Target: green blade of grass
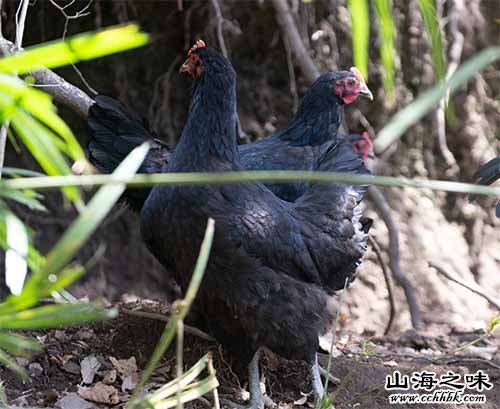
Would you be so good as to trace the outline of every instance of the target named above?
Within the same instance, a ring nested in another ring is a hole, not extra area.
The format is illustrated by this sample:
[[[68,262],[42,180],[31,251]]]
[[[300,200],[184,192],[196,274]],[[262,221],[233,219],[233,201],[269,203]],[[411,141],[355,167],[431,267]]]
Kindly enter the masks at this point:
[[[446,63],[444,57],[441,33],[441,31],[436,11],[435,0],[418,0],[419,9],[423,18],[426,30],[431,40],[432,59],[435,75],[438,80],[444,80],[446,76]]]
[[[16,168],[12,167],[2,167],[2,174],[7,175],[11,177],[33,177],[46,176],[42,173],[27,169]]]
[[[125,189],[126,185],[122,184],[103,186],[93,197],[86,208],[65,232],[63,236],[45,258],[33,250],[28,254],[28,261],[34,272],[30,277],[25,286],[22,293],[18,296],[10,296],[4,303],[0,304],[0,314],[9,311],[15,311],[34,305],[40,297],[57,291],[83,274],[83,270],[79,266],[72,268],[64,268],[72,258],[76,252],[97,228],[119,198]],[[129,177],[137,172],[149,149],[149,144],[145,143],[132,151],[116,169],[111,176],[120,177]],[[0,222],[0,245],[2,237],[2,226]]]
[[[387,149],[394,141],[401,137],[408,128],[413,125],[437,105],[448,91],[451,95],[458,90],[460,86],[485,67],[500,58],[500,47],[491,47],[482,51],[462,64],[451,78],[447,82],[443,82],[426,91],[413,102],[393,116],[388,124],[379,132],[377,137],[374,142],[375,152],[380,153]]]
[[[428,179],[363,175],[356,175],[348,173],[326,172],[292,171],[249,171],[247,172],[191,173],[141,174],[130,177],[115,177],[107,175],[60,176],[50,177],[28,178],[6,180],[0,181],[0,185],[10,189],[31,189],[44,190],[57,189],[61,186],[94,186],[101,185],[126,184],[130,187],[141,187],[157,185],[184,185],[241,183],[246,182],[290,182],[307,181],[321,183],[335,182],[345,184],[366,185],[375,185],[393,187],[409,187],[432,190],[493,196],[500,197],[500,187],[479,185],[475,184]]]
[[[13,371],[21,378],[25,380],[29,378],[25,370],[16,363],[13,358],[9,356],[6,352],[1,349],[0,350],[0,364],[1,364]]]
[[[65,232],[63,236],[47,256],[47,261],[43,268],[42,274],[47,274],[54,273],[61,270],[68,261],[73,257],[76,252],[97,228],[118,200],[126,187],[125,183],[112,186],[104,186],[97,192],[88,204],[86,208]],[[128,177],[134,175],[137,171],[142,163],[149,149],[149,144],[145,143],[132,151],[115,170],[111,176],[124,177]]]
[[[375,0],[375,10],[377,18],[379,24],[381,44],[380,45],[380,56],[384,69],[383,86],[390,100],[392,100],[394,96],[394,62],[395,58],[394,35],[394,23],[392,15],[392,7],[391,0]]]
[[[105,29],[95,32],[80,34],[65,40],[59,40],[42,45],[29,48],[22,52],[0,59],[0,72],[11,74],[23,74],[43,68],[55,68],[108,55],[143,46],[148,42],[148,35],[140,31],[137,24],[128,24]]]
[[[348,7],[351,15],[352,25],[353,57],[354,61],[354,65],[358,68],[365,79],[368,80],[368,49],[370,25],[369,13],[367,0],[348,0]]]
[[[0,197],[5,199],[12,200],[25,206],[32,210],[38,210],[36,211],[46,212],[47,210],[43,204],[38,200],[40,195],[32,190],[17,191],[5,189],[0,189]]]
[[[41,351],[42,349],[40,343],[29,338],[20,335],[4,332],[0,332],[0,348],[6,351],[15,356],[29,356],[31,353]]]
[[[25,82],[18,78],[10,75],[0,74],[0,91],[2,94],[2,108],[6,117],[20,109],[24,110],[32,115],[45,125],[61,136],[62,140],[60,140],[67,152],[66,152],[74,161],[84,157],[84,152],[69,128],[63,120],[57,115],[55,107],[52,102],[52,98],[47,94],[29,86]]]
[[[187,314],[196,295],[204,275],[210,252],[213,240],[214,230],[214,220],[209,218],[204,237],[196,263],[193,274],[188,287],[185,298],[179,304],[179,312],[172,315],[171,319],[166,326],[164,331],[143,373],[140,381],[136,387],[131,401],[137,401],[138,396],[142,388],[148,380],[157,364],[171,343],[176,333],[178,321],[183,320]]]
[[[38,329],[51,328],[64,325],[76,325],[83,322],[109,319],[116,316],[116,310],[104,310],[101,306],[91,303],[79,303],[75,304],[62,304],[45,306],[12,313],[0,314],[0,328],[21,330],[28,329]]]

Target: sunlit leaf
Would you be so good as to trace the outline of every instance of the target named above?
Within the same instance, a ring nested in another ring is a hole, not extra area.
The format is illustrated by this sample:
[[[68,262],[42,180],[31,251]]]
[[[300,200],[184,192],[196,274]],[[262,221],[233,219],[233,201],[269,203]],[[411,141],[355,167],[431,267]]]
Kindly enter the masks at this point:
[[[7,286],[13,294],[18,295],[21,293],[26,275],[28,267],[26,258],[28,253],[28,238],[26,230],[23,223],[12,213],[7,213],[5,220],[7,237],[7,249],[5,255],[5,280]]]
[[[61,304],[45,306],[11,313],[0,314],[0,328],[5,329],[38,329],[51,328],[64,325],[75,325],[83,322],[101,320],[112,318],[116,316],[116,310],[104,310],[101,306],[91,303],[78,303],[76,304]]]
[[[431,40],[432,58],[434,70],[438,80],[443,80],[446,76],[446,63],[444,57],[441,32],[437,15],[436,10],[435,0],[418,0],[418,4],[424,21],[424,24]]]
[[[365,79],[368,80],[368,49],[369,39],[370,23],[368,5],[368,0],[348,0],[348,6],[351,16],[354,65],[359,69]]]
[[[6,351],[15,356],[27,356],[32,353],[40,351],[42,348],[39,342],[37,342],[32,339],[19,335],[11,333],[4,332],[0,332],[0,348]]]
[[[105,29],[95,32],[80,34],[64,40],[59,40],[38,46],[31,47],[22,52],[0,59],[0,72],[23,74],[42,68],[55,68],[70,64],[74,64],[80,61],[84,61],[143,46],[148,42],[148,35],[140,31],[137,24],[128,24]]]
[[[381,41],[380,48],[380,55],[384,70],[384,75],[383,82],[385,90],[390,99],[393,99],[394,89],[394,62],[396,55],[395,56],[394,37],[394,23],[392,13],[392,0],[375,0],[375,9],[379,25],[380,37]]]

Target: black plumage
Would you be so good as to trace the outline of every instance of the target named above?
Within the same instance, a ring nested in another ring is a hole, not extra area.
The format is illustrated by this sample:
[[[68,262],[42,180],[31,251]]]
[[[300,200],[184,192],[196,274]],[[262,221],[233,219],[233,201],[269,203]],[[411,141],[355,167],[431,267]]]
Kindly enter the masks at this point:
[[[241,165],[248,170],[313,170],[319,159],[338,139],[337,134],[342,118],[343,105],[354,101],[359,95],[371,97],[371,93],[363,82],[357,79],[355,72],[348,71],[326,72],[318,78],[304,97],[296,114],[288,127],[268,137],[249,144],[239,146]],[[160,173],[168,161],[172,152],[169,147],[155,138],[148,130],[143,120],[136,114],[128,110],[117,100],[104,96],[96,96],[94,105],[90,108],[88,121],[89,127],[89,139],[88,148],[90,161],[103,173],[111,173],[132,149],[147,140],[153,140],[153,146],[138,173]],[[271,184],[265,185],[281,198],[290,201],[296,200],[305,191],[306,183]],[[124,196],[134,209],[140,210],[151,189],[130,189],[125,192]],[[354,81],[354,85],[349,85],[350,81]]]
[[[477,184],[478,183],[482,185],[489,185],[500,179],[500,156],[495,157],[482,166],[474,175],[474,179],[478,180]],[[496,216],[500,218],[500,201],[496,206]]]
[[[166,268],[172,271],[178,283],[184,291],[190,279],[208,217],[215,219],[214,242],[205,275],[195,305],[196,310],[205,320],[205,327],[242,362],[250,363],[252,357],[262,346],[286,358],[306,360],[314,367],[319,335],[328,329],[333,317],[332,295],[352,279],[366,249],[369,223],[362,221],[359,205],[367,186],[308,183],[304,193],[293,203],[281,199],[261,183],[246,183],[241,185],[159,186],[153,188],[141,212],[141,231],[147,246]],[[212,49],[200,48],[192,52],[202,68],[202,73],[196,77],[188,119],[179,142],[164,172],[240,171],[244,169],[236,142],[236,75],[229,61]],[[318,161],[317,170],[368,174],[361,158],[353,149],[349,141],[339,141],[331,144]]]

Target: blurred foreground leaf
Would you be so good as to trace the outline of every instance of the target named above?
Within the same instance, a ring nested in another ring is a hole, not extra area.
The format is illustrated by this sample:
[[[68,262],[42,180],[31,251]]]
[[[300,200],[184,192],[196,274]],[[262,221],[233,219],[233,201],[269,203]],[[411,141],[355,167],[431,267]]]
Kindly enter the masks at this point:
[[[377,137],[374,142],[375,150],[378,154],[386,149],[395,141],[402,136],[407,129],[414,124],[435,107],[448,91],[451,95],[458,90],[460,86],[481,70],[496,60],[500,58],[500,47],[491,47],[482,51],[462,64],[451,78],[447,82],[443,82],[426,91],[413,102],[393,116],[388,124],[379,132]]]

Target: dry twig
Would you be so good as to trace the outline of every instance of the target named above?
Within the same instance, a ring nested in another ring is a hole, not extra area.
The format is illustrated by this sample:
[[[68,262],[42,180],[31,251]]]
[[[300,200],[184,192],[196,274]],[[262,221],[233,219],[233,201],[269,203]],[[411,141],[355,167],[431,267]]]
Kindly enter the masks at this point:
[[[169,317],[162,314],[151,312],[137,310],[133,310],[122,308],[120,308],[120,312],[132,316],[145,318],[153,320],[160,321],[168,323],[170,321]],[[184,324],[184,332],[187,334],[192,335],[207,341],[211,342],[215,342],[214,338],[202,331],[194,327]]]
[[[369,240],[376,255],[383,273],[388,293],[389,303],[390,307],[389,316],[389,320],[384,331],[384,335],[386,335],[390,332],[394,319],[396,312],[396,308],[395,303],[394,296],[391,283],[389,277],[381,252],[380,247],[377,242],[373,236],[369,236]]]
[[[458,278],[449,273],[443,266],[435,262],[428,261],[428,265],[436,270],[440,274],[449,280],[461,286],[482,297],[491,305],[498,310],[500,310],[500,302],[495,301],[495,300],[486,294],[484,289],[478,285],[470,283],[470,284],[466,283]]]
[[[416,329],[421,329],[423,326],[420,309],[417,300],[415,291],[411,283],[400,267],[398,230],[391,214],[391,210],[382,192],[375,186],[371,186],[368,191],[368,194],[378,211],[378,213],[388,228],[389,236],[389,244],[390,266],[394,279],[404,290],[409,307],[412,325]]]

